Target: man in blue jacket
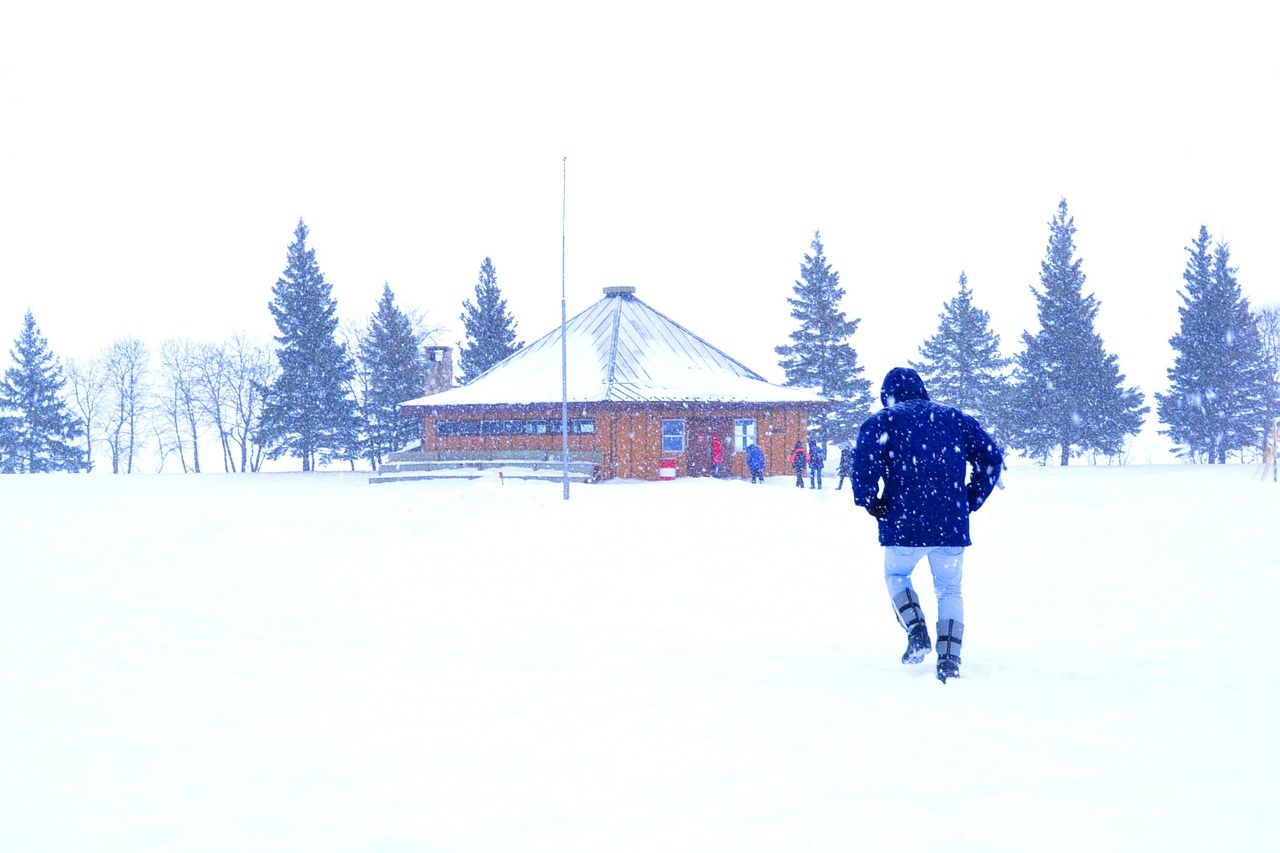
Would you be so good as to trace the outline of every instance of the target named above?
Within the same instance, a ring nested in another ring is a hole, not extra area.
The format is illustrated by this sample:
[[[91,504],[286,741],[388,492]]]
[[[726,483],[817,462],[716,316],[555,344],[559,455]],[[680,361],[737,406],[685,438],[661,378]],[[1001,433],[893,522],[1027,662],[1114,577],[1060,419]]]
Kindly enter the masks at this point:
[[[938,603],[937,677],[942,681],[958,676],[964,623],[961,583],[964,548],[970,545],[969,516],[986,502],[998,478],[1002,457],[993,439],[974,418],[954,408],[930,401],[921,377],[913,369],[895,367],[885,377],[881,392],[882,409],[862,423],[856,444],[852,481],[855,501],[879,521],[879,541],[885,548],[885,580],[901,625],[908,632],[908,645],[902,663],[921,663],[932,647],[920,601],[911,583],[911,572],[922,557],[928,556]]]

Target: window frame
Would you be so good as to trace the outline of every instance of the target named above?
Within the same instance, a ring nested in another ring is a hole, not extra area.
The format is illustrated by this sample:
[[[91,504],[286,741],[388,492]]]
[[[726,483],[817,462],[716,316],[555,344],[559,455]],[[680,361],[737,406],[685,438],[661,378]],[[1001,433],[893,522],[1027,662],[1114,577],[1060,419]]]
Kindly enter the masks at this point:
[[[661,426],[662,432],[662,453],[683,453],[686,449],[686,432],[685,419],[663,418]],[[676,427],[679,432],[669,431],[669,427]]]

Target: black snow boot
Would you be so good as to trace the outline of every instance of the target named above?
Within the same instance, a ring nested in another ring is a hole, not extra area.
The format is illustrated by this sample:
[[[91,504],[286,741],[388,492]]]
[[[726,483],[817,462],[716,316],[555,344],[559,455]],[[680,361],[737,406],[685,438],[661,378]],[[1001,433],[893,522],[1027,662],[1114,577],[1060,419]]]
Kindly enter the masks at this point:
[[[918,596],[912,588],[907,588],[893,598],[896,614],[900,623],[908,633],[908,646],[901,659],[903,664],[916,664],[922,662],[932,648],[923,612],[920,607]]]
[[[948,678],[958,678],[960,674],[960,654],[964,629],[963,623],[953,620],[942,620],[937,623],[937,678],[945,684]]]

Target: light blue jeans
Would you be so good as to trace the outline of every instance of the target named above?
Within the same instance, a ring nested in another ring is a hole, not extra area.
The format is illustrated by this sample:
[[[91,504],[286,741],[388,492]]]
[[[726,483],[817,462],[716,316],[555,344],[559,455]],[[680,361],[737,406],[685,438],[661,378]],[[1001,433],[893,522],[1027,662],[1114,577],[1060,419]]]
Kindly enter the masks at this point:
[[[964,548],[959,546],[915,547],[897,546],[885,546],[885,580],[891,599],[906,589],[912,588],[911,575],[919,560],[927,555],[933,578],[934,589],[938,604],[937,621],[952,619],[963,624],[964,618],[961,588]]]

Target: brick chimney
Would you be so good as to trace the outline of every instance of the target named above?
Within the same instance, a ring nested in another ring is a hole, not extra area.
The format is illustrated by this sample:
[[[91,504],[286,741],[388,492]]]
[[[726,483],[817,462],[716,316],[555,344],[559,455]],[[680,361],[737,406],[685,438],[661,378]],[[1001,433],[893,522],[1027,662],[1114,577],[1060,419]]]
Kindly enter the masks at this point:
[[[432,395],[448,390],[453,387],[453,376],[452,347],[444,346],[427,346],[425,350],[426,365],[425,395]]]

